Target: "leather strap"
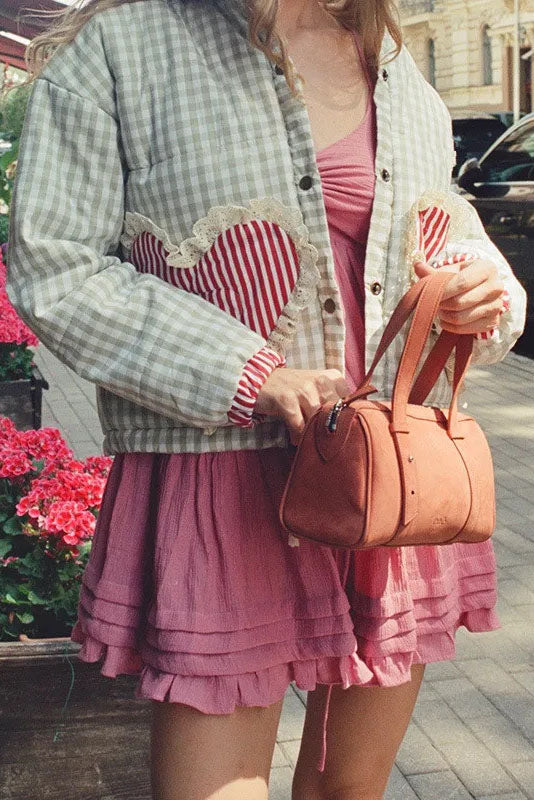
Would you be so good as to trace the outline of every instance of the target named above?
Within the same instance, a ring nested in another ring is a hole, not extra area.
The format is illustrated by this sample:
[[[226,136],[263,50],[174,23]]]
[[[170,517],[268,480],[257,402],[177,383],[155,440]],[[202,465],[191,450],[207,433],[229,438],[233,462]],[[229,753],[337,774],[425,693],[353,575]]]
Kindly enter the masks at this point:
[[[439,271],[424,279],[424,285],[418,301],[399,365],[393,390],[391,431],[408,432],[406,414],[408,399],[416,370],[428,338],[433,321],[437,313],[445,285],[454,277],[454,273]]]
[[[408,402],[422,406],[424,402],[446,364],[451,353],[455,350],[455,376],[453,382],[453,394],[449,410],[448,431],[451,438],[459,438],[457,426],[457,398],[471,360],[473,345],[473,335],[455,334],[443,330],[428,356],[414,385]]]
[[[442,331],[419,373],[411,392],[409,399],[409,403],[419,405],[423,404],[445,366],[451,353],[455,348],[460,335]]]
[[[473,347],[473,335],[462,335],[456,346],[455,371],[453,383],[453,394],[449,410],[448,423],[448,433],[451,439],[459,439],[463,438],[458,423],[458,404],[457,402],[460,389],[471,360]]]
[[[350,395],[343,399],[343,405],[349,405],[357,399],[376,390],[372,386],[370,382],[375,369],[384,354],[406,322],[416,306],[425,284],[434,275],[430,275],[422,279],[409,289],[401,299],[390,319],[384,331],[378,346],[372,363],[365,377],[360,386]]]

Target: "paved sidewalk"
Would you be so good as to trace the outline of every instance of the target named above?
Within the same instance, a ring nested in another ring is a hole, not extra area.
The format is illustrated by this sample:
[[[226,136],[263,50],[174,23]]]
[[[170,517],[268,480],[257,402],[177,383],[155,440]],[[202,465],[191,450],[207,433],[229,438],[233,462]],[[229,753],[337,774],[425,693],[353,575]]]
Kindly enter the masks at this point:
[[[534,797],[534,362],[511,353],[502,364],[488,368],[472,368],[466,400],[490,438],[494,457],[498,494],[498,529],[494,540],[499,563],[500,590],[499,611],[503,628],[497,632],[475,636],[461,630],[457,637],[457,661],[430,665],[410,727],[400,752],[387,795],[387,800],[516,800]],[[35,359],[52,388],[44,394],[42,425],[59,427],[78,458],[99,453],[102,438],[97,416],[94,386],[76,376],[41,345]],[[272,775],[271,800],[289,800],[293,765],[297,755],[304,716],[304,696],[291,688],[286,695]]]

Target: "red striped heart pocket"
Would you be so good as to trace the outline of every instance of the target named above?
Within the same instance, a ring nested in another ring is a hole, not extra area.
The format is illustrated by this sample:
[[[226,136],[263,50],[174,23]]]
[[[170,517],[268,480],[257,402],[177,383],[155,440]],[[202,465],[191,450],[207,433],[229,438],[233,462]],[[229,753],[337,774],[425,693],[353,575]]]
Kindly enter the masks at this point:
[[[158,227],[149,219],[138,214],[127,212],[121,242],[128,258],[140,273],[152,274],[182,290],[197,295],[240,321],[280,350],[295,330],[298,315],[311,299],[319,277],[316,265],[317,251],[310,243],[299,211],[287,208],[273,200],[252,201],[249,207],[214,207],[208,215],[193,226],[194,236],[178,245],[172,243],[167,233]]]

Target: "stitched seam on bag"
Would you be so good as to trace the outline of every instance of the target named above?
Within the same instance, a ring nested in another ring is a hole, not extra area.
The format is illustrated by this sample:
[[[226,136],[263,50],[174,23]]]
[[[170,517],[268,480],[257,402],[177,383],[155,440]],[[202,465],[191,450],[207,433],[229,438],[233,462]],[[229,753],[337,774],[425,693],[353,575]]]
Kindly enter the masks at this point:
[[[363,430],[367,457],[367,466],[366,473],[367,477],[366,496],[366,506],[365,523],[362,537],[364,544],[366,540],[368,532],[368,521],[371,517],[372,510],[371,501],[371,490],[373,473],[372,458],[372,451],[370,429],[368,422],[363,414],[358,414],[357,416]]]
[[[457,534],[445,542],[445,544],[453,543],[457,541],[467,527],[472,515],[473,507],[473,499],[474,493],[473,484],[469,470],[463,454],[457,443],[457,440],[452,440],[461,459],[466,471],[470,490],[470,502],[468,514],[465,523]]]

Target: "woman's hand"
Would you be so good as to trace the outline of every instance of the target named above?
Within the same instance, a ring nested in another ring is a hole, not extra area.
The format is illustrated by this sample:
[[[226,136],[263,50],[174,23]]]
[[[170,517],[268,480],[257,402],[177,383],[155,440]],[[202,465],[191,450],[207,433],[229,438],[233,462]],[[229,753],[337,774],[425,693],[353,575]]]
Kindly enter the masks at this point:
[[[292,444],[297,445],[307,421],[324,403],[337,400],[349,394],[349,388],[342,374],[337,370],[301,370],[277,367],[265,381],[259,393],[254,409],[255,413],[282,418],[288,427]]]
[[[439,317],[442,328],[453,333],[466,334],[478,334],[489,330],[498,326],[503,308],[503,299],[504,284],[499,276],[496,266],[490,261],[478,259],[458,263],[452,266],[444,266],[439,269],[453,271],[457,273],[445,287],[439,310]],[[414,265],[416,274],[420,279],[436,270],[423,262],[419,262]]]

